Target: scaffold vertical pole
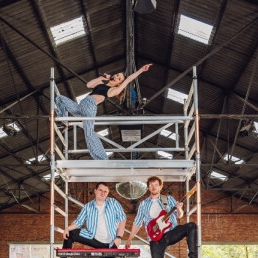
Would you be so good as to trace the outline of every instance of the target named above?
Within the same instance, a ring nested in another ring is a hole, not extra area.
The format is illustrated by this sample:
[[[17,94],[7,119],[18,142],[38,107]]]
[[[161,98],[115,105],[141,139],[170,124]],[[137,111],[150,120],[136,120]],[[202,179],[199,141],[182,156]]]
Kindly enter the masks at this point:
[[[50,200],[50,258],[54,258],[54,193],[55,167],[55,163],[54,142],[54,85],[54,69],[52,66],[51,70],[50,83],[50,97],[51,95],[50,104],[50,149],[51,161],[50,168],[51,166],[51,171]]]
[[[197,75],[196,66],[194,66],[193,69],[193,74],[194,92],[194,96],[195,116],[195,130],[196,138],[195,136],[196,144],[196,177],[197,197],[197,238],[198,258],[202,257],[201,256],[201,244],[202,246],[201,239],[201,188],[200,184],[201,180],[200,175],[200,145],[199,124],[199,119],[198,98],[198,92]]]

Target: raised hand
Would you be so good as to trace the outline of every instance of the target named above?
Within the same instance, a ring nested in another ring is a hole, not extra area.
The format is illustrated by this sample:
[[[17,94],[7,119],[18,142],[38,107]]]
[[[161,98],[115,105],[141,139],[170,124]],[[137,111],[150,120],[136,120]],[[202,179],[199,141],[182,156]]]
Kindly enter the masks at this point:
[[[140,68],[143,72],[148,71],[150,66],[154,65],[152,64],[148,64],[144,65],[144,66]]]

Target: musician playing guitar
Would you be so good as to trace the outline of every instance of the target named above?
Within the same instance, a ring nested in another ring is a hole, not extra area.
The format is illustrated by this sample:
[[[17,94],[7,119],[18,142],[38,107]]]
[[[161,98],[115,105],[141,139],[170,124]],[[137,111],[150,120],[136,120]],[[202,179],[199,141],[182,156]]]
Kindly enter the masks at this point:
[[[177,202],[171,195],[167,196],[164,202],[161,192],[163,185],[162,179],[156,176],[148,177],[147,183],[148,189],[150,192],[150,196],[141,202],[138,209],[132,228],[131,233],[126,243],[125,247],[130,248],[132,240],[141,227],[143,222],[150,242],[151,258],[164,258],[165,251],[167,247],[180,241],[186,236],[188,247],[188,257],[193,258],[197,258],[197,237],[196,224],[192,222],[187,223],[183,225],[178,225],[177,220],[183,217],[184,213],[183,208],[183,202]]]

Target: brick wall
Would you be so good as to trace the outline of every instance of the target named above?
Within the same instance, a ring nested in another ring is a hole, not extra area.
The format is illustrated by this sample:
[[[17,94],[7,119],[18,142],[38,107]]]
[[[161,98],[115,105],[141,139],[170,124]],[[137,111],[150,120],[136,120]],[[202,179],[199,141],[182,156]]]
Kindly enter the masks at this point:
[[[232,199],[213,191],[202,191],[202,242],[225,243],[258,243],[258,232],[256,226],[258,219],[258,207],[250,205],[243,206],[245,203],[236,199]],[[50,216],[48,212],[49,205],[46,201],[46,205],[41,207],[41,214],[29,212],[23,207],[17,206],[4,211],[5,213],[0,214],[1,233],[0,244],[0,258],[9,258],[8,250],[8,242],[40,242],[49,243],[50,235]],[[186,242],[184,240],[168,249],[172,254],[178,258],[182,257],[186,258]],[[127,214],[127,227],[130,231],[135,214]],[[58,214],[55,218],[55,224],[63,229],[64,225],[63,220]],[[55,242],[62,242],[62,235],[59,233],[55,233]],[[75,210],[69,217],[70,222],[75,218],[79,211]],[[140,232],[140,236],[146,238],[143,227]],[[185,223],[185,218],[180,221],[181,224]],[[124,239],[128,236],[125,232]],[[191,218],[195,221],[195,215]]]

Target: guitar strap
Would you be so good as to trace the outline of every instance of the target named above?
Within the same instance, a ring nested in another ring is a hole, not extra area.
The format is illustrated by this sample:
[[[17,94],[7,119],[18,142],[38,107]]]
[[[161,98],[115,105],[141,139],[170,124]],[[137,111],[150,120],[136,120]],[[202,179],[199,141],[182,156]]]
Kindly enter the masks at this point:
[[[168,199],[166,195],[161,195],[161,199],[163,208],[167,213],[168,211],[168,206],[167,208],[168,204]]]

